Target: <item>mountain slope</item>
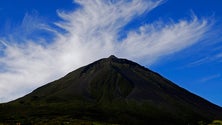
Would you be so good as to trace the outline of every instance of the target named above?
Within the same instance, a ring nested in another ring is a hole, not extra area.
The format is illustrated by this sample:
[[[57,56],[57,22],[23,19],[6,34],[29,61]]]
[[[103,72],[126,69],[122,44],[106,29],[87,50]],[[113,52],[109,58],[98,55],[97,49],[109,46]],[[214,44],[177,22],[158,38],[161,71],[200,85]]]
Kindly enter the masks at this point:
[[[9,116],[11,116],[16,110],[16,114],[10,119],[15,119],[18,117],[22,117],[19,119],[27,119],[26,116],[29,115],[29,119],[32,118],[34,119],[44,117],[58,117],[65,116],[63,117],[91,120],[106,121],[104,122],[127,124],[170,124],[168,125],[177,124],[197,124],[198,121],[204,121],[208,122],[214,119],[218,119],[222,114],[222,109],[219,107],[197,96],[178,86],[156,73],[129,60],[116,58],[115,56],[111,56],[108,58],[102,59],[86,66],[80,68],[68,74],[62,78],[51,83],[45,85],[35,90],[31,93],[21,98],[11,102],[2,108],[1,116],[2,114],[4,120]],[[7,111],[7,115],[3,115],[3,111]],[[12,109],[14,112],[10,113]]]

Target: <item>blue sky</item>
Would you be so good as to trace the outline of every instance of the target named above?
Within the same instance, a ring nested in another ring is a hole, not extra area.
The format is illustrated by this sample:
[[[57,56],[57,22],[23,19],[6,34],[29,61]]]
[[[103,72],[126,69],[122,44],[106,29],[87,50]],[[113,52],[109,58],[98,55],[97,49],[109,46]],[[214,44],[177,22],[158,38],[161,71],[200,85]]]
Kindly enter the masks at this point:
[[[145,0],[124,0],[120,1],[112,0],[87,0],[83,1],[79,0],[74,1],[70,0],[57,1],[45,0],[1,0],[0,5],[0,81],[0,101],[5,102],[17,98],[26,94],[38,87],[63,76],[73,70],[96,60],[114,54],[119,57],[131,59],[159,73],[184,88],[218,105],[222,106],[222,73],[220,69],[222,69],[222,40],[221,35],[222,23],[221,21],[222,17],[221,0]]]

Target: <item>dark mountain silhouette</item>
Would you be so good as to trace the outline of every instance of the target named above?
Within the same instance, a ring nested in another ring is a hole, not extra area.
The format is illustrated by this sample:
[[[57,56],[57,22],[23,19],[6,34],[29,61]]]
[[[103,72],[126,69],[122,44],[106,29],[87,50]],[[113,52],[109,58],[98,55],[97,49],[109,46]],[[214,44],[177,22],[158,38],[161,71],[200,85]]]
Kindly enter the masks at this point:
[[[127,124],[172,125],[193,125],[200,123],[209,122],[215,119],[221,119],[222,115],[222,110],[220,107],[213,104],[198,96],[193,94],[171,82],[160,75],[134,62],[124,59],[120,59],[114,56],[110,56],[109,58],[104,58],[86,66],[80,68],[68,74],[60,79],[45,85],[35,90],[26,96],[5,104],[1,104],[0,111],[0,122],[7,123],[21,122],[24,124],[30,124],[34,122],[42,123],[42,121],[49,121],[53,119],[60,122],[71,121],[78,119],[90,121],[99,121],[109,123]]]

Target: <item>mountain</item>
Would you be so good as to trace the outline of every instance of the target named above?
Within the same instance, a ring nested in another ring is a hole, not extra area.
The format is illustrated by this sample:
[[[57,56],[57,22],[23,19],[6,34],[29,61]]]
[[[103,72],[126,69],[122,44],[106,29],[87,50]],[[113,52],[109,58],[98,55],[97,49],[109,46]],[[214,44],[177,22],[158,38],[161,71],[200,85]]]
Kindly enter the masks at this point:
[[[23,97],[5,104],[1,104],[0,109],[0,123],[11,123],[20,122],[23,124],[28,124],[35,123],[42,124],[45,122],[52,122],[54,119],[54,124],[58,122],[63,123],[70,123],[78,119],[85,121],[97,121],[102,123],[131,124],[167,125],[195,125],[199,123],[207,123],[215,119],[222,119],[222,108],[213,104],[202,98],[180,87],[158,74],[134,62],[124,59],[120,59],[112,55],[112,56],[99,60],[86,66],[80,68],[68,74],[62,78],[47,84],[35,90],[29,94]]]

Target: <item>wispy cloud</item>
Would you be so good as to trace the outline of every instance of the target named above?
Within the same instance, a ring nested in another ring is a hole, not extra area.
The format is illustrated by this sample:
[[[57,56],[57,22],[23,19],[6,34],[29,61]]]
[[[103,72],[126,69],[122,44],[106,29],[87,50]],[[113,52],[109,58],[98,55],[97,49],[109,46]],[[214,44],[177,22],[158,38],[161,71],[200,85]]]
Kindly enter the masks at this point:
[[[214,74],[209,76],[208,76],[201,79],[200,80],[201,83],[204,83],[211,80],[221,77],[221,74]]]
[[[210,60],[212,59],[209,57],[203,57],[203,58],[196,60],[192,62],[187,65],[188,67],[192,67],[195,66],[200,65],[209,61]]]
[[[204,53],[199,54],[201,55],[201,54],[205,56],[203,57],[202,57],[192,62],[189,63],[189,65],[188,63],[186,67],[192,67],[197,66],[208,63],[215,62],[221,62],[222,56],[222,52],[219,51],[219,52],[216,51],[217,49],[215,46],[214,49],[210,51],[205,51],[209,53],[202,54]],[[219,46],[218,48],[220,48]],[[212,53],[213,52],[215,53]]]
[[[31,27],[38,28],[48,31],[53,35],[52,42],[46,42],[47,39],[39,37],[39,39],[27,39],[24,34],[24,39],[19,39],[23,42],[18,41],[15,39],[2,38],[2,55],[0,59],[0,66],[4,67],[0,73],[0,98],[4,101],[9,101],[25,94],[38,86],[60,77],[77,68],[100,58],[109,56],[111,54],[141,62],[148,65],[153,63],[161,57],[177,52],[190,46],[204,39],[211,27],[211,21],[205,18],[199,18],[193,15],[190,19],[182,19],[178,21],[167,23],[159,20],[151,24],[142,25],[136,29],[128,31],[126,38],[119,40],[119,33],[131,20],[151,11],[164,2],[161,0],[134,0],[130,1],[124,0],[117,1],[109,0],[98,0],[94,1],[90,0],[76,0],[75,2],[81,6],[78,9],[72,12],[68,12],[58,11],[58,15],[63,21],[57,22],[54,24],[67,32],[60,32],[57,28],[53,28],[40,21],[35,21],[34,19]],[[22,24],[24,28],[31,23],[27,22]],[[20,34],[19,38],[23,38],[23,34]],[[30,26],[26,29],[26,30],[30,30]],[[31,17],[24,17],[30,19]]]

